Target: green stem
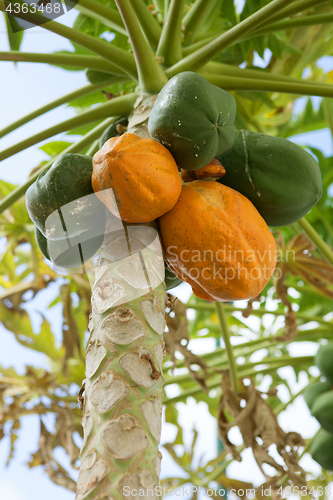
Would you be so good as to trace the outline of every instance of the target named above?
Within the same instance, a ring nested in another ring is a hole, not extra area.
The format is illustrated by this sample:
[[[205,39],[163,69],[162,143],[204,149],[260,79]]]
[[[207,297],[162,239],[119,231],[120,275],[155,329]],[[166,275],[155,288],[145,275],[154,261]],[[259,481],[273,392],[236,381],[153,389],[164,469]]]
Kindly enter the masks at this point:
[[[223,304],[220,302],[216,302],[215,305],[216,311],[219,321],[221,330],[221,334],[224,342],[227,355],[229,363],[229,369],[230,369],[233,388],[234,393],[238,393],[240,390],[240,386],[239,381],[237,375],[237,366],[232,347],[230,340],[230,336],[229,329],[225,312]]]
[[[80,0],[78,4],[74,5],[76,9],[89,17],[97,20],[114,30],[127,36],[127,33],[125,28],[121,17],[118,11],[101,3],[94,0]]]
[[[166,19],[168,14],[169,7],[170,1],[168,0],[164,0],[164,19]]]
[[[270,18],[283,7],[289,4],[292,0],[273,0],[273,1],[226,32],[210,43],[186,57],[167,71],[169,77],[173,76],[178,73],[184,71],[196,71],[220,52],[226,49],[236,41],[243,37],[265,21]]]
[[[0,161],[1,161],[27,148],[53,136],[79,126],[87,124],[97,120],[103,119],[110,116],[121,115],[119,116],[128,115],[131,111],[137,96],[137,93],[131,93],[126,95],[115,98],[109,101],[64,121],[32,136],[8,148],[0,153]]]
[[[251,36],[257,36],[268,33],[273,32],[287,30],[301,27],[305,26],[309,26],[330,23],[333,21],[333,13],[324,13],[326,14],[321,14],[305,16],[284,20],[274,23],[270,24],[251,33]]]
[[[311,316],[304,313],[299,312],[295,312],[295,317],[308,323],[314,321],[327,326],[329,321],[317,316]],[[200,303],[193,303],[189,302],[187,305],[187,309],[201,310],[214,312],[216,307],[212,304]],[[283,316],[284,312],[280,310],[270,311],[263,309],[255,309],[251,311],[251,315],[258,316],[262,316],[266,314],[270,314],[276,316]],[[228,312],[244,311],[244,308],[235,307],[226,303],[224,306],[225,311]]]
[[[247,362],[243,364],[237,365],[236,363],[236,368],[238,372],[243,372],[250,369],[253,370],[260,365],[267,365],[272,368],[276,369],[276,365],[281,366],[288,366],[289,361],[295,359],[288,355],[276,357],[269,357],[265,358],[258,362]],[[188,373],[183,373],[185,374],[174,376],[166,376],[164,384],[165,386],[170,385],[175,383],[180,384],[191,382],[192,378]],[[229,359],[216,360],[212,363],[208,365],[210,369],[207,376],[211,377],[216,375],[216,371],[214,368],[218,367],[219,370],[227,369],[230,364]],[[304,360],[308,361],[313,359],[313,357],[297,357],[299,363],[304,362]],[[256,351],[254,348],[252,352]],[[265,347],[260,347],[261,349]]]
[[[182,53],[183,57],[185,57],[191,54],[201,48],[205,46],[210,42],[214,40],[216,40],[219,35],[218,34],[214,34],[214,35],[205,36],[203,39],[196,42],[186,47],[182,47]]]
[[[163,401],[164,405],[173,404],[179,402],[190,396],[194,396],[198,394],[202,393],[202,388],[196,384],[194,387],[189,388],[178,395],[174,397],[170,398],[166,397]],[[272,366],[259,370],[255,370],[251,368],[246,370],[239,370],[239,378],[253,377],[259,374],[268,374],[274,372],[278,369],[286,366],[285,364],[276,365]],[[303,363],[306,361],[310,363],[313,362],[314,358],[313,356],[290,358],[290,362],[288,366],[296,366]],[[221,376],[217,374],[217,376],[206,382],[209,390],[214,389],[220,387],[221,383]]]
[[[333,86],[329,84],[324,84],[318,85],[314,83],[310,83],[304,82],[301,86],[297,83],[293,83],[282,81],[256,80],[253,78],[242,78],[234,76],[225,76],[209,73],[203,73],[203,76],[211,83],[226,90],[258,91],[263,92],[275,92],[300,95],[314,95],[322,97],[333,97]]]
[[[160,91],[163,86],[167,83],[167,78],[161,67],[158,63],[142,31],[133,9],[129,0],[115,0],[129,35],[133,49],[135,59],[138,73],[140,90],[144,93],[156,93]]]
[[[113,64],[100,57],[96,56],[69,54],[58,54],[36,53],[26,53],[18,51],[13,51],[9,52],[0,52],[0,61],[26,62],[43,63],[59,66],[77,67],[84,69],[86,68],[112,74],[118,76],[124,76],[128,77],[126,73]]]
[[[206,18],[209,13],[214,7],[218,0],[196,0],[192,5],[190,9],[185,16],[183,20],[183,23],[185,27],[185,32],[184,45],[188,45],[192,43],[195,39],[196,33]]]
[[[181,46],[182,36],[181,26],[182,24],[182,17],[184,8],[185,0],[171,0],[171,2],[162,32],[156,53],[156,55],[163,58],[163,64],[168,67],[173,65],[182,59],[182,50]]]
[[[298,223],[304,231],[309,237],[316,246],[317,248],[326,259],[329,263],[333,265],[333,251],[320,236],[306,219],[304,217],[298,221]]]
[[[152,3],[158,8],[156,9],[160,12],[157,15],[157,20],[160,22],[164,21],[165,17],[166,17],[165,8],[165,0],[156,0]]]
[[[275,341],[278,340],[278,336],[274,337],[272,336],[268,338],[267,337],[255,339],[251,341],[236,345],[232,348],[236,356],[241,356],[242,352],[238,353],[239,350],[247,349],[246,352],[247,355],[255,350],[274,345],[278,342]],[[203,354],[199,356],[207,362],[213,358],[219,358],[224,356],[225,352],[225,348],[216,348],[214,351]],[[178,359],[175,364],[176,368],[181,368],[185,366],[183,359]],[[263,344],[259,348],[257,344]]]
[[[93,129],[78,141],[72,144],[49,162],[40,168],[32,175],[28,179],[25,183],[15,189],[1,200],[0,201],[0,213],[2,213],[9,208],[24,195],[29,186],[34,183],[41,172],[49,169],[58,157],[66,153],[79,153],[91,145],[92,142],[99,138],[103,131],[116,120],[116,117],[111,117],[104,121]]]
[[[130,0],[131,5],[136,15],[143,32],[152,48],[156,49],[158,45],[162,30],[155,17],[151,13],[148,9],[143,0]]]
[[[105,82],[101,84],[87,85],[79,89],[62,96],[28,114],[12,123],[1,130],[0,131],[0,138],[6,135],[34,119],[60,106],[73,100],[83,96],[88,95],[96,91],[104,89],[107,85],[112,83],[116,83],[120,80],[117,78],[117,82],[111,78],[109,82]]]
[[[299,0],[299,1],[283,9],[270,18],[267,24],[295,15],[308,9],[311,9],[321,4],[328,2],[330,0]],[[266,23],[263,24],[266,25]]]
[[[201,72],[204,76],[205,72],[225,76],[233,76],[241,78],[247,78],[262,81],[271,81],[293,83],[302,89],[304,85],[315,85],[326,89],[333,86],[323,82],[313,82],[306,80],[289,76],[270,73],[266,70],[241,68],[228,64],[210,61],[202,68]]]
[[[90,147],[85,154],[88,156],[94,156],[94,155],[99,149],[99,138],[92,143]]]
[[[318,380],[320,380],[320,376],[318,377],[310,377],[309,382],[309,383],[298,392],[296,394],[292,395],[289,401],[285,403],[281,403],[274,411],[275,414],[277,415],[283,411],[292,403],[304,392],[306,388],[314,382]]]
[[[24,13],[20,10],[18,14],[14,14],[14,16],[25,20],[33,24],[38,25],[45,29],[72,41],[101,56],[122,70],[133,79],[136,80],[137,75],[134,58],[132,54],[111,44],[88,35],[72,28],[48,19],[41,15],[30,12]],[[0,10],[5,11],[5,5],[0,1]]]

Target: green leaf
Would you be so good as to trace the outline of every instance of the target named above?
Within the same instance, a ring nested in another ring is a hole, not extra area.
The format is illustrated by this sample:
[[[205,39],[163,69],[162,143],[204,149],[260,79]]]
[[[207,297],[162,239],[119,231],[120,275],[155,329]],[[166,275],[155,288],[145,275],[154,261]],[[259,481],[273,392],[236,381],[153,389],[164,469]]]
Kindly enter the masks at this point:
[[[34,334],[28,313],[22,309],[13,313],[12,308],[1,304],[0,308],[2,321],[6,329],[14,333],[17,340],[22,345],[45,354],[50,358],[54,360],[58,360],[62,358],[62,349],[56,345],[54,335],[52,332],[49,322],[43,317],[41,328],[39,334]]]
[[[73,143],[70,142],[60,141],[53,141],[55,142],[51,142],[44,145],[39,148],[47,154],[52,158],[56,157],[59,154],[69,146]]]

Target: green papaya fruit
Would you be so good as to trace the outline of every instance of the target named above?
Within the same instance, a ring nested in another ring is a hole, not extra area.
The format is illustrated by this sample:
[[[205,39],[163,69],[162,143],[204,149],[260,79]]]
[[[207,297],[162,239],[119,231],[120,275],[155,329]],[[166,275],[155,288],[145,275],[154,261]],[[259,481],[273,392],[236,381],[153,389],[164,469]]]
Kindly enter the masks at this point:
[[[101,149],[106,141],[111,138],[114,137],[122,135],[122,132],[119,132],[118,126],[125,127],[127,127],[128,123],[128,119],[124,117],[122,117],[118,119],[113,123],[106,128],[102,134],[99,141],[99,148]]]
[[[174,274],[170,269],[166,262],[165,263],[165,279],[166,289],[167,291],[171,289],[176,287],[182,283],[184,282],[174,275]]]
[[[313,156],[295,144],[285,139],[245,130],[236,130],[234,143],[231,148],[216,157],[226,169],[226,173],[219,182],[236,190],[248,198],[255,206],[268,225],[273,226],[282,226],[290,224],[300,219],[317,203],[322,194],[322,186],[320,169]]]
[[[104,233],[102,230],[101,234],[91,237],[91,230],[73,238],[58,240],[48,240],[39,230],[35,225],[35,237],[38,248],[44,256],[46,258],[59,267],[66,268],[74,268],[82,266],[86,262],[98,251],[102,244],[104,237]]]
[[[104,210],[104,204],[98,200],[91,186],[92,166],[92,160],[90,156],[75,154],[64,154],[57,159],[48,171],[42,172],[26,192],[26,205],[31,219],[46,238],[54,240],[63,239],[76,236],[93,227]]]
[[[320,429],[318,433],[315,436],[311,444],[310,453],[312,457],[316,462],[320,464],[322,468],[333,471],[333,434],[329,432],[324,429]]]
[[[311,412],[311,410],[313,405],[315,401],[320,395],[329,391],[332,389],[332,385],[330,382],[326,381],[319,381],[313,383],[306,388],[303,394],[304,398],[305,401]]]
[[[311,411],[312,415],[316,418],[323,428],[328,431],[333,433],[333,390],[322,394],[316,398],[312,406],[312,410]]]
[[[231,147],[234,139],[234,123],[236,111],[235,100],[232,95],[211,84],[202,76],[193,72],[182,72],[170,79],[160,92],[155,102],[148,120],[148,131],[151,136],[168,148],[174,157],[178,167],[187,170],[196,170],[206,165],[215,157]]]
[[[326,377],[327,380],[333,384],[333,342],[329,342],[329,343],[319,348],[315,357],[315,363],[319,369],[322,375]]]

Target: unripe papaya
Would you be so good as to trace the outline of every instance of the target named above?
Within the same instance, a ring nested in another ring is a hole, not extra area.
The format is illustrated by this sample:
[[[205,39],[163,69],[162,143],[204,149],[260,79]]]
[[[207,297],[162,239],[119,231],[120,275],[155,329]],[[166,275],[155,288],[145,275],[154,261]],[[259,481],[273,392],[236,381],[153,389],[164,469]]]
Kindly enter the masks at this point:
[[[26,193],[26,204],[30,218],[47,239],[59,240],[77,236],[88,230],[93,230],[105,212],[105,208],[94,193],[91,183],[92,171],[92,158],[86,155],[66,153],[56,159],[49,170],[41,172],[36,180],[28,189]]]
[[[187,170],[196,170],[205,166],[215,157],[230,148],[233,143],[235,130],[234,123],[236,111],[235,99],[231,94],[211,84],[202,76],[193,72],[187,71],[178,74],[171,78],[158,95],[148,120],[148,131],[151,137],[160,142],[168,149],[174,157],[179,168]]]
[[[227,171],[219,182],[236,190],[248,198],[254,205],[269,226],[285,226],[298,220],[306,214],[320,199],[322,192],[322,186],[320,168],[313,156],[295,144],[285,139],[246,130],[236,130],[234,143],[232,147],[217,157]]]
[[[318,421],[324,429],[328,431],[333,433],[333,391],[329,391],[322,394],[316,398],[313,404],[311,412],[312,414]]]
[[[305,401],[311,412],[312,406],[313,405],[315,400],[322,394],[332,389],[332,385],[330,382],[326,381],[322,382],[323,381],[319,381],[314,383],[313,383],[306,388],[303,394],[304,398]]]
[[[182,283],[184,282],[178,278],[170,269],[166,262],[165,263],[165,279],[166,289],[167,291],[176,287]]]
[[[35,225],[35,237],[37,245],[43,256],[57,266],[64,268],[75,268],[80,267],[85,263],[98,251],[102,244],[104,238],[104,234],[103,230],[98,234],[93,235],[92,233],[87,231],[78,236],[71,238],[59,240],[48,240]],[[99,222],[99,228],[101,228],[101,219]]]
[[[333,434],[329,432],[324,429],[320,429],[318,433],[314,438],[312,442],[310,452],[312,457],[316,462],[320,464],[322,468],[327,469],[333,471]]]
[[[315,359],[315,363],[319,369],[321,373],[327,380],[333,384],[333,342],[329,342],[327,345],[321,346],[317,352]]]
[[[113,137],[119,136],[123,133],[119,131],[119,127],[125,128],[125,131],[128,124],[128,122],[127,118],[123,117],[122,117],[118,119],[113,123],[106,128],[102,134],[99,140],[99,149],[101,149],[107,140],[108,140]]]

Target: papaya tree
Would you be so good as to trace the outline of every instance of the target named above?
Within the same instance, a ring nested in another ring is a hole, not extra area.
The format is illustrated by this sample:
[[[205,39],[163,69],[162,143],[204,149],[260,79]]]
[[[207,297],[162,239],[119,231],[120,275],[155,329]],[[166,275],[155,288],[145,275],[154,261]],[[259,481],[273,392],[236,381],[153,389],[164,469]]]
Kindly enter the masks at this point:
[[[254,486],[228,477],[225,470],[232,460],[241,460],[241,450],[250,447],[273,497],[289,485],[311,495],[311,486],[330,482],[333,459],[331,449],[332,403],[332,371],[317,358],[290,354],[298,342],[324,343],[332,338],[331,306],[333,281],[331,159],[315,148],[303,148],[286,139],[299,133],[332,127],[332,76],[316,64],[323,55],[332,55],[332,5],[324,0],[245,1],[243,7],[230,0],[160,0],[153,4],[145,0],[82,0],[65,4],[80,11],[72,28],[46,18],[50,2],[37,9],[25,2],[0,1],[0,8],[6,17],[12,50],[0,53],[0,60],[44,63],[85,70],[89,84],[48,104],[0,130],[0,138],[44,113],[67,102],[81,111],[75,116],[35,134],[0,152],[0,162],[60,133],[74,132],[83,137],[73,143],[48,143],[51,160],[36,167],[20,187],[1,182],[1,234],[8,242],[2,257],[1,320],[21,344],[47,354],[50,370],[28,367],[25,376],[1,367],[1,428],[10,421],[11,456],[22,417],[35,413],[42,419],[39,449],[33,454],[29,466],[44,465],[50,479],[76,493],[77,500],[105,500],[159,495],[161,458],[160,447],[162,404],[166,406],[166,419],[178,428],[177,438],[164,446],[188,477],[163,479],[163,485],[172,491],[187,482],[210,491],[212,483],[240,491]],[[175,404],[190,397],[205,402],[215,419],[224,448],[213,462],[192,466],[194,444],[179,457],[175,447],[183,442]],[[284,432],[276,416],[298,397],[277,370],[287,366],[308,376],[308,390],[316,393],[306,400],[323,429],[310,443],[295,431]],[[63,316],[62,345],[58,345],[45,318],[40,333],[35,334],[23,305],[27,291],[33,296],[58,281],[64,268],[68,271],[53,305],[62,304]],[[73,43],[74,52],[49,54],[19,52],[22,33],[32,25],[59,35]],[[80,452],[73,436],[77,431],[82,438],[78,484],[52,454],[57,445],[65,449],[75,469]],[[189,339],[211,338],[224,344],[201,357],[189,350]],[[299,464],[300,456],[310,451],[323,470],[319,478],[310,478]],[[166,291],[185,281],[194,293],[186,305]],[[244,443],[238,448],[229,440],[229,430],[238,426]],[[54,433],[47,431],[42,418],[47,412],[57,415]],[[294,103],[299,96],[309,96],[303,111],[295,116]],[[258,68],[254,61],[268,49],[271,55],[265,68]],[[319,389],[311,374],[316,363],[325,379]],[[180,394],[166,397],[162,388],[177,383]],[[289,401],[281,402],[276,386],[288,388]],[[259,384],[267,374],[272,378],[264,394]],[[310,96],[322,98],[319,109],[314,109]],[[251,355],[264,350],[264,357],[254,363]],[[256,331],[248,317],[259,317]],[[279,457],[270,455],[269,447],[275,446]],[[15,268],[24,264],[24,272],[16,275]],[[79,388],[77,398],[72,393],[73,384]],[[267,328],[266,316],[275,317]],[[242,338],[241,344],[233,341],[234,335]],[[100,38],[108,31],[111,41]],[[84,339],[89,324],[90,337]]]

